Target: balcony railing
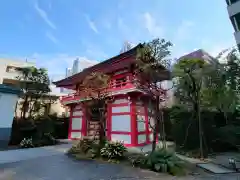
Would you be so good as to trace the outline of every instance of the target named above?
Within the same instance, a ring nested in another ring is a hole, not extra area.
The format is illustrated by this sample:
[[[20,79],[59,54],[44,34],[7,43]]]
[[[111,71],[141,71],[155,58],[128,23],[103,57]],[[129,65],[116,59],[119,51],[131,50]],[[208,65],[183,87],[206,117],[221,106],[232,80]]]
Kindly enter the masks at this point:
[[[113,81],[110,83],[108,88],[106,88],[108,89],[104,88],[97,91],[102,91],[104,93],[119,92],[117,91],[125,90],[129,89],[134,88],[136,87],[133,82],[132,80],[129,80],[125,81]],[[72,93],[66,96],[62,96],[61,99],[62,102],[78,100],[83,99],[83,100],[88,98],[87,97],[87,96],[85,92],[80,92],[82,91],[78,92]]]
[[[125,90],[134,89],[143,91],[147,93],[151,92],[155,94],[157,93],[161,93],[158,95],[163,95],[163,96],[167,93],[164,91],[158,90],[155,92],[149,89],[149,87],[142,84],[137,80],[135,80],[131,79],[133,80],[119,81],[113,81],[110,83],[108,88],[99,89],[98,92],[100,91],[104,94],[105,93],[114,93],[118,92],[118,93]],[[61,97],[61,101],[64,103],[65,102],[81,100],[82,101],[87,100],[89,95],[89,91],[88,93],[86,89],[86,92],[83,91],[72,93],[66,96]]]

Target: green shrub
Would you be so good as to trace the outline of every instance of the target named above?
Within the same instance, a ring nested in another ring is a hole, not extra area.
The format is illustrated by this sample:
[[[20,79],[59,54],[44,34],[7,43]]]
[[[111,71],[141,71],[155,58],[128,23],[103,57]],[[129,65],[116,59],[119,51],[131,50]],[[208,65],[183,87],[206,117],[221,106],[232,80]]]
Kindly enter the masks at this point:
[[[154,171],[161,172],[167,172],[173,175],[179,175],[184,174],[184,163],[173,153],[168,152],[167,150],[162,149],[160,150],[155,151],[148,155],[146,164],[148,168],[149,168]]]
[[[12,145],[19,145],[21,141],[25,138],[29,138],[32,137],[33,141],[37,141],[39,145],[42,138],[42,136],[46,133],[51,133],[52,136],[58,139],[66,139],[68,136],[68,134],[69,118],[66,117],[62,118],[57,117],[53,115],[48,115],[50,116],[38,116],[34,118],[36,119],[28,118],[29,119],[14,118],[12,126],[12,130],[11,137],[9,144]]]
[[[115,142],[109,141],[108,143],[107,141],[105,145],[100,151],[101,156],[108,159],[109,160],[119,160],[123,158],[124,156],[124,154],[127,150],[125,146],[124,146],[122,142],[117,142],[119,141]]]
[[[98,142],[95,140],[90,139],[86,137],[84,137],[84,138],[80,140],[69,149],[68,154],[73,154],[71,155],[78,154],[85,154],[87,157],[94,158],[98,156],[99,156],[99,152],[100,150]]]
[[[228,126],[221,127],[216,129],[216,140],[215,138],[214,142],[219,144],[221,145],[223,150],[228,150],[226,149],[235,150],[239,149],[240,145],[240,126],[232,125],[226,125]]]
[[[130,154],[129,154],[127,158],[128,158],[128,162],[129,160],[130,162],[132,166],[132,167],[136,167],[147,168],[146,163],[147,165],[148,154],[140,153],[132,153]]]
[[[51,133],[44,133],[41,137],[33,139],[34,146],[39,147],[43,146],[56,145],[58,142],[58,140],[57,140],[53,137]]]
[[[24,138],[20,143],[20,147],[23,148],[33,148],[34,147],[33,143],[32,138]]]

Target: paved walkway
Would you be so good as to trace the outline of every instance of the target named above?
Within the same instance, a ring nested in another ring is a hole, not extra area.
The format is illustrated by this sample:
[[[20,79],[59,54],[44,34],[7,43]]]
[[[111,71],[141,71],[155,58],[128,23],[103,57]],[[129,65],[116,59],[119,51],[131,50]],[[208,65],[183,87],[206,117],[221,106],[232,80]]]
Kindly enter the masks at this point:
[[[33,158],[50,156],[54,155],[63,154],[71,147],[71,144],[60,144],[62,145],[51,146],[35,148],[24,149],[20,149],[4,151],[0,151],[0,165],[6,163],[11,163],[20,161],[24,160],[28,160]]]
[[[132,168],[121,165],[104,163],[100,163],[93,161],[76,161],[71,159],[67,157],[64,153],[70,146],[69,144],[55,146],[30,149],[18,150],[4,151],[0,152],[0,180],[121,180],[144,180],[148,179],[155,180],[170,180],[174,179],[181,180],[190,180],[199,179],[212,180],[216,179],[221,180],[237,180],[238,174],[231,175],[215,176],[190,176],[178,178],[163,174],[159,174],[135,168]]]

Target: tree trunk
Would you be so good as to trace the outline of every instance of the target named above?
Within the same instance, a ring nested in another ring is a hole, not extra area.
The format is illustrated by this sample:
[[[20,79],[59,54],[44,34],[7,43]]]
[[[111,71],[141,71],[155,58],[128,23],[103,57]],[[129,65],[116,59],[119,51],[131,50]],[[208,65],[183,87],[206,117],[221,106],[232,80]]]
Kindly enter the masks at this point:
[[[199,140],[200,154],[200,158],[203,159],[204,159],[203,146],[203,135],[202,124],[201,115],[200,108],[200,104],[199,93],[197,93],[196,96],[196,100],[194,106],[194,107],[196,111],[197,118],[199,130]]]
[[[33,98],[32,97],[30,98],[30,111],[29,111],[29,117],[32,117],[32,111],[33,111],[34,105],[35,102],[32,103]],[[32,103],[32,104],[31,103]]]
[[[156,146],[159,130],[159,119],[160,121],[159,112],[159,97],[157,97],[155,107],[155,112],[154,116],[155,114],[154,122],[153,135],[152,148],[152,152],[154,152],[156,148]]]
[[[165,126],[164,117],[162,109],[161,110],[161,121],[162,133],[161,131],[162,135],[162,140],[163,148],[166,149],[167,149],[166,137],[165,130]]]
[[[18,102],[17,100],[15,107],[14,115],[16,119],[17,118],[17,114],[18,106]]]
[[[23,104],[23,108],[22,113],[23,111],[22,118],[25,119],[26,119],[26,114],[28,106],[28,97],[26,94],[24,100]]]

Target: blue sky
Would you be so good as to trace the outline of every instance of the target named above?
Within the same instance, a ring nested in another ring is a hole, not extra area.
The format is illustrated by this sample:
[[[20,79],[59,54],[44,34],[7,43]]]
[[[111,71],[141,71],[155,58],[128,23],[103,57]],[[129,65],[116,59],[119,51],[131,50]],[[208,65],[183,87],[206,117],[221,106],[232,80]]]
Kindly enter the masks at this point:
[[[65,68],[71,66],[73,60],[78,56],[81,60],[83,68],[109,57],[113,56],[119,53],[123,42],[127,40],[135,44],[145,41],[148,41],[155,37],[164,38],[171,41],[174,45],[172,50],[173,57],[178,57],[192,50],[202,48],[214,55],[225,48],[231,47],[235,43],[233,35],[233,29],[228,16],[225,0],[185,0],[181,1],[177,0],[20,0],[2,0],[0,6],[0,57],[20,59],[28,59],[37,63],[38,66],[43,66],[49,69],[49,72],[54,79],[59,79],[65,72]]]

